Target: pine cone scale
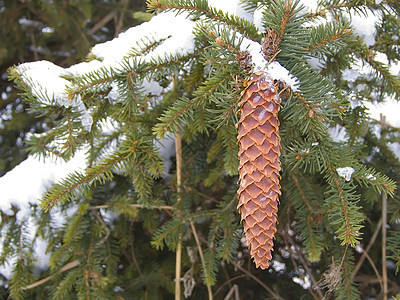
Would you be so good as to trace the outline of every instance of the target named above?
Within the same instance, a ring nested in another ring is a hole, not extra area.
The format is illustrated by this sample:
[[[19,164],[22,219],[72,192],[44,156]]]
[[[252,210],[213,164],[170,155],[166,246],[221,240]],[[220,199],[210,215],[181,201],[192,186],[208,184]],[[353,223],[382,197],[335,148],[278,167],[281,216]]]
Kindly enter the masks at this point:
[[[267,268],[272,257],[273,245],[273,240],[276,230],[277,214],[280,191],[279,179],[280,163],[280,144],[278,112],[279,106],[279,99],[276,94],[276,90],[271,79],[264,72],[258,72],[252,76],[242,94],[243,98],[240,104],[240,119],[237,125],[238,129],[239,157],[239,181],[240,185],[238,190],[239,200],[238,207],[243,222],[246,239],[250,247],[250,253],[254,260],[257,267]]]

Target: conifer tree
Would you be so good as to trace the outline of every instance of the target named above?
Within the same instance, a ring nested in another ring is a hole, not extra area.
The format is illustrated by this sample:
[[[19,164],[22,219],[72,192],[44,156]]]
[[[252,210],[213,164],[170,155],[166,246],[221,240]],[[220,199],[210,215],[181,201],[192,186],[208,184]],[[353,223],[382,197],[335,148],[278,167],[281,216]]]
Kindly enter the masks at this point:
[[[392,296],[399,293],[394,265],[400,267],[399,200],[395,184],[399,176],[396,152],[399,130],[385,121],[372,119],[366,108],[372,102],[386,102],[400,97],[400,78],[389,68],[400,61],[398,39],[400,6],[394,1],[348,1],[323,0],[314,9],[307,9],[297,0],[234,1],[218,10],[218,2],[202,0],[149,0],[147,9],[155,14],[149,22],[127,31],[117,39],[93,48],[87,61],[64,70],[48,62],[28,63],[10,68],[10,78],[15,81],[33,112],[59,116],[55,128],[29,139],[30,152],[41,157],[71,160],[85,152],[87,164],[84,171],[77,170],[51,186],[23,222],[16,209],[1,214],[2,249],[0,262],[12,261],[12,273],[9,283],[12,299],[165,299],[185,297],[195,299],[222,299],[236,295],[245,298],[308,299],[359,299],[365,296]],[[363,37],[352,21],[359,14],[367,16],[375,13],[377,30],[372,42],[367,35]],[[37,270],[34,259],[34,244],[38,239],[45,240],[50,257],[47,269]],[[162,148],[171,136],[175,139],[175,155],[167,155]],[[33,237],[28,235],[31,224],[37,226]],[[165,169],[171,157],[172,166]]]

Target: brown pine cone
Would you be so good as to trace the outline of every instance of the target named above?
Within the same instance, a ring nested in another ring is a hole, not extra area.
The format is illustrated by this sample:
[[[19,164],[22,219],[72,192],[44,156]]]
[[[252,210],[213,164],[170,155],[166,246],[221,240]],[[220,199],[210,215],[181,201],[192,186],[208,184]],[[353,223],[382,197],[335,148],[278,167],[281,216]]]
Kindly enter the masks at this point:
[[[272,258],[273,241],[276,230],[277,215],[280,190],[279,180],[280,162],[280,142],[278,113],[280,101],[272,79],[264,72],[260,71],[252,74],[242,94],[243,98],[239,104],[241,116],[237,125],[238,129],[239,157],[239,180],[240,186],[238,190],[239,200],[238,207],[244,226],[244,233],[250,249],[250,253],[257,267],[264,269],[268,268],[269,262]]]

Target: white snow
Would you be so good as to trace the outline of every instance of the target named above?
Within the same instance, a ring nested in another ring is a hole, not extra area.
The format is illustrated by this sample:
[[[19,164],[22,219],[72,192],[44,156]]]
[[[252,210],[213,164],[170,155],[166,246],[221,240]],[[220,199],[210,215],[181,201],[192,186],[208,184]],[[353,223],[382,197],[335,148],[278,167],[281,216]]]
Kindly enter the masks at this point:
[[[34,204],[38,204],[38,200],[44,195],[46,189],[50,187],[52,183],[64,178],[67,174],[76,171],[84,170],[86,166],[86,155],[84,149],[77,152],[73,158],[67,162],[50,157],[45,160],[40,160],[36,157],[31,156],[0,178],[0,188],[1,194],[0,209],[4,214],[13,215],[12,206],[19,208],[17,215],[17,220],[20,223],[26,220],[30,213],[30,208],[29,203]],[[23,182],[23,188],[18,188],[17,185]]]
[[[355,82],[358,78],[362,76],[362,75],[358,70],[354,69],[346,69],[342,71],[342,76],[343,80],[345,80],[351,82]]]
[[[246,51],[247,50],[250,54],[252,59],[252,63],[255,71],[259,70],[263,70],[265,69],[268,62],[266,61],[261,53],[262,48],[260,43],[253,41],[245,37],[244,37],[242,42],[240,46],[240,50],[242,51]]]
[[[242,42],[240,46],[240,51],[248,51],[251,55],[253,67],[254,71],[263,71],[270,75],[273,80],[279,80],[284,82],[291,87],[293,91],[298,91],[298,85],[297,80],[294,76],[290,74],[288,70],[282,66],[276,60],[270,63],[263,57],[262,52],[262,47],[260,43],[256,42],[244,37]]]
[[[334,142],[343,142],[347,141],[346,133],[346,129],[338,124],[337,123],[335,127],[330,127],[328,128],[328,132]]]
[[[351,179],[352,174],[354,173],[354,169],[351,167],[346,167],[342,168],[337,168],[336,170],[339,176],[344,177],[346,181],[350,181]]]
[[[367,10],[365,15],[363,14],[354,13],[354,11],[351,11],[350,17],[352,25],[356,33],[362,37],[367,45],[370,46],[375,44],[375,40],[376,30],[375,25],[380,21],[380,17],[377,13],[373,14],[371,11]]]
[[[298,82],[296,78],[292,75],[290,74],[288,70],[279,64],[279,62],[275,61],[274,61],[267,66],[266,71],[273,79],[279,80],[284,82],[288,85],[290,86],[293,91],[298,91]]]
[[[73,89],[72,83],[63,77],[68,76],[81,76],[95,71],[104,70],[109,70],[111,66],[116,67],[126,58],[135,46],[142,44],[143,37],[151,37],[157,40],[166,40],[142,58],[149,62],[160,57],[164,57],[168,55],[185,54],[193,52],[194,46],[194,38],[193,29],[196,23],[187,18],[187,14],[183,14],[177,15],[171,12],[166,12],[153,17],[150,21],[129,29],[125,32],[120,34],[119,37],[107,42],[94,46],[90,54],[100,59],[87,62],[83,62],[64,69],[47,61],[40,61],[22,64],[16,68],[17,71],[32,89],[32,93],[36,96],[43,105],[50,105],[53,100],[60,106],[68,107],[72,106],[82,113],[81,121],[85,130],[89,131],[91,127],[93,120],[82,101],[79,95],[71,99],[68,97],[67,88]],[[155,92],[158,96],[161,92],[161,87],[153,82],[145,81],[143,87],[150,92]],[[113,84],[109,100],[117,99],[119,94],[116,86]]]
[[[253,22],[256,27],[260,33],[265,31],[265,29],[262,22],[263,16],[264,7],[260,5],[257,8],[254,12]]]
[[[307,289],[311,287],[312,285],[310,278],[308,275],[304,275],[303,278],[297,277],[297,276],[292,278],[293,282],[294,282],[302,286],[304,288],[302,289]]]
[[[0,188],[1,194],[0,209],[4,214],[13,215],[12,207],[18,208],[16,215],[17,224],[25,224],[28,231],[28,238],[32,240],[36,232],[36,227],[33,223],[32,217],[30,216],[31,212],[30,204],[38,204],[39,200],[44,194],[51,184],[65,177],[74,171],[80,171],[84,170],[87,164],[85,151],[83,150],[77,152],[73,158],[67,162],[51,157],[45,159],[47,160],[40,160],[36,157],[31,156],[0,178]],[[49,254],[45,253],[47,242],[39,238],[34,245],[34,258],[36,261],[36,266],[40,269],[45,269],[48,264]],[[8,279],[11,275],[11,267],[15,260],[15,256],[0,267],[0,273]],[[4,229],[0,233],[0,252],[2,251],[1,247],[2,243],[1,237]],[[58,221],[65,220],[65,216],[61,215]],[[23,187],[17,186],[22,183]]]
[[[142,39],[147,37],[151,39],[158,40],[166,39],[166,41],[157,47],[145,57],[147,60],[168,54],[185,53],[191,52],[193,48],[193,40],[194,36],[192,32],[193,28],[196,23],[187,18],[187,14],[184,13],[177,15],[173,12],[165,12],[155,16],[149,21],[129,29],[112,40],[104,43],[98,44],[92,48],[91,53],[102,60],[102,66],[106,67],[118,65],[131,51],[139,45],[143,44]]]
[[[369,175],[365,176],[366,179],[371,180],[376,180],[376,177],[371,174],[367,174]]]
[[[48,61],[39,61],[26,63],[17,67],[18,72],[20,72],[25,81],[29,82],[32,89],[32,93],[44,104],[50,105],[53,99],[61,106],[69,107],[73,103],[69,100],[65,100],[66,98],[65,89],[69,82],[60,76],[66,76],[66,70]]]
[[[397,99],[393,98],[386,98],[384,102],[378,103],[376,102],[372,103],[368,101],[363,101],[364,105],[368,108],[368,112],[371,118],[381,122],[384,116],[384,122],[392,126],[400,128],[400,120],[399,116],[400,112],[400,103]]]
[[[309,12],[316,12],[319,5],[317,0],[300,0],[300,4],[304,6],[304,9]]]

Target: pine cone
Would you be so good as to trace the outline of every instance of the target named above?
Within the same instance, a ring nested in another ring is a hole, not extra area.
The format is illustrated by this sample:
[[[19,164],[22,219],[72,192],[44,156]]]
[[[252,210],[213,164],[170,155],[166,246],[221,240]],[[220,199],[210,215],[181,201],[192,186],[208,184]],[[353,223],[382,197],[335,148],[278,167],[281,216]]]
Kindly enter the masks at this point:
[[[244,232],[250,248],[250,253],[254,260],[256,267],[267,268],[272,257],[273,241],[276,230],[277,214],[280,191],[279,179],[280,163],[280,144],[278,112],[280,101],[272,79],[265,73],[261,71],[253,74],[246,84],[246,88],[242,93],[243,98],[240,103],[241,118],[237,124],[238,129],[239,157],[239,178],[240,186],[238,190],[239,199],[238,208],[241,215],[241,219],[244,223]]]

